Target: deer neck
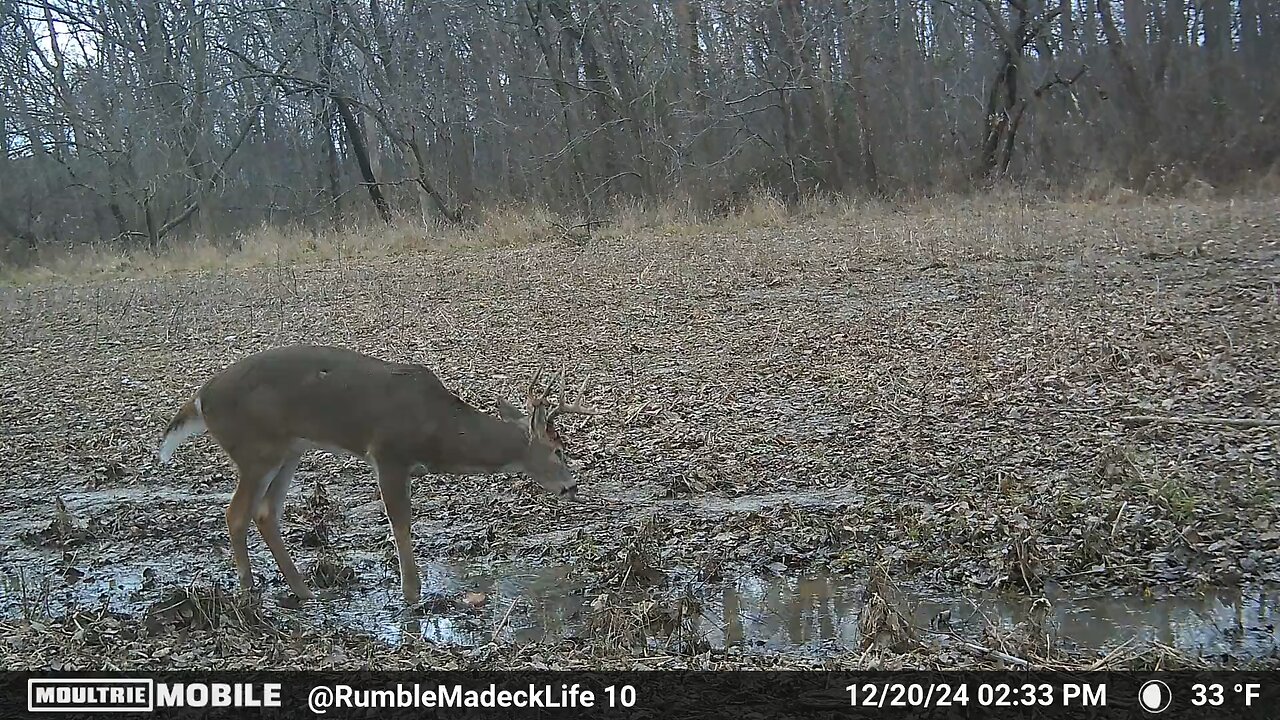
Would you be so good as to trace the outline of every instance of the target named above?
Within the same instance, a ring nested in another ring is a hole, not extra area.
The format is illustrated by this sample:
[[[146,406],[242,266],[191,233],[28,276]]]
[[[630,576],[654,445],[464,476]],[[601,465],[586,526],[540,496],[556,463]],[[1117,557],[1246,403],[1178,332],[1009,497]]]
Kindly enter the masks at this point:
[[[455,474],[483,474],[520,471],[529,446],[529,438],[525,430],[519,426],[473,409],[461,416],[455,424],[441,428],[437,446],[439,451],[431,464],[434,471]]]

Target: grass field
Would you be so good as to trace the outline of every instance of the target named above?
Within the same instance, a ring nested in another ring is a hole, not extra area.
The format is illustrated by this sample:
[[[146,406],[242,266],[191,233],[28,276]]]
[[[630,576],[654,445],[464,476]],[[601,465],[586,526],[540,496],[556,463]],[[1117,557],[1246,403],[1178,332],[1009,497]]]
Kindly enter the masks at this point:
[[[396,249],[365,248],[330,260],[283,249],[200,270],[141,273],[125,262],[91,278],[47,277],[0,291],[0,575],[0,665],[11,668],[288,667],[690,667],[1109,666],[1277,664],[1272,587],[1280,578],[1280,201],[1269,199],[1072,203],[993,198],[939,201],[899,207],[846,205],[807,213],[764,212],[719,224],[649,223],[579,239]],[[389,359],[425,363],[466,399],[489,409],[496,394],[515,400],[534,367],[566,364],[571,380],[591,376],[590,402],[610,412],[563,429],[579,469],[581,502],[567,506],[520,477],[419,477],[414,484],[415,534],[430,599],[414,620],[401,617],[395,563],[370,472],[361,464],[316,453],[303,462],[291,494],[285,536],[300,565],[328,595],[298,610],[277,604],[284,584],[256,533],[250,533],[255,569],[267,584],[263,597],[237,597],[222,512],[233,484],[230,465],[207,437],[184,445],[171,468],[154,463],[163,425],[210,373],[255,350],[293,342],[340,344]],[[1065,631],[1060,613],[1088,599],[1185,600],[1227,588],[1260,598],[1243,635],[1270,637],[1270,650],[1209,655],[1138,633],[1091,645]],[[781,615],[773,626],[754,609],[744,630],[741,605],[749,594]]]

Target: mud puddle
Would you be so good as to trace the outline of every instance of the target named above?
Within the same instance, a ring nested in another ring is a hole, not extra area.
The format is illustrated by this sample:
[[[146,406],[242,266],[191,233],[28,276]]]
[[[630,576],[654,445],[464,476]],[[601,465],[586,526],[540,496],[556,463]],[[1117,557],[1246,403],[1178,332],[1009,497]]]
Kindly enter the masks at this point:
[[[1140,647],[1158,643],[1197,655],[1224,655],[1246,660],[1280,654],[1275,625],[1280,618],[1280,588],[1225,589],[1195,597],[1169,597],[1151,600],[1136,597],[1058,598],[1049,613],[1061,642],[1083,651],[1107,651],[1126,641]],[[701,606],[701,615],[692,624],[712,647],[740,646],[751,650],[820,652],[825,647],[859,647],[858,621],[864,586],[849,579],[819,576],[802,578],[743,578],[734,583],[691,589]],[[423,619],[421,634],[432,641],[471,645],[488,642],[499,622],[502,638],[520,643],[553,642],[566,637],[586,637],[591,598],[570,582],[568,567],[498,575],[436,565],[429,577],[455,594],[483,592],[488,610],[449,619]],[[1031,603],[1028,599],[989,595],[964,598],[909,597],[906,601],[918,629],[930,629],[940,615],[947,616],[951,633],[979,638],[988,623],[1010,629],[1027,618]],[[376,607],[345,606],[340,612],[344,619],[391,639],[400,633],[398,625],[369,626],[369,620],[376,617]]]
[[[1280,653],[1275,626],[1280,617],[1280,588],[1254,588],[1215,591],[1201,596],[1146,599],[1134,597],[1058,598],[1048,612],[1059,641],[1081,651],[1105,651],[1127,641],[1141,647],[1159,643],[1193,654],[1253,658],[1273,657]],[[417,631],[425,640],[473,647],[490,641],[496,632],[501,640],[526,643],[588,637],[593,594],[573,581],[569,566],[508,572],[435,564],[424,568],[424,588],[433,588]],[[701,607],[691,626],[713,647],[737,646],[757,650],[802,650],[818,653],[825,647],[853,648],[859,645],[858,619],[864,586],[846,578],[819,575],[799,578],[747,577],[725,585],[694,586],[690,591]],[[1026,598],[978,595],[967,598],[908,597],[906,603],[916,626],[926,632],[942,617],[948,618],[947,630],[963,637],[980,637],[989,623],[1008,631],[1028,617],[1032,603]],[[399,582],[391,581],[384,590],[346,595],[323,605],[316,618],[362,629],[394,643],[407,631],[398,604]]]
[[[529,569],[496,566],[472,567],[439,563],[423,563],[424,604],[419,616],[407,617],[400,603],[398,576],[381,555],[373,553],[345,557],[358,579],[352,588],[321,591],[321,599],[294,610],[278,607],[273,599],[282,589],[272,584],[264,601],[269,611],[309,624],[357,630],[396,644],[410,632],[436,643],[476,646],[495,639],[522,644],[590,637],[589,623],[596,594],[575,580],[570,566]],[[1133,597],[1055,598],[1047,613],[1060,643],[1080,651],[1105,651],[1127,641],[1143,647],[1157,642],[1192,654],[1248,659],[1280,655],[1275,625],[1280,617],[1280,588],[1221,589],[1201,596],[1146,599]],[[700,608],[688,627],[713,647],[737,646],[747,650],[823,652],[824,648],[853,648],[859,645],[858,616],[862,606],[863,585],[847,578],[813,575],[805,577],[746,577],[724,585],[691,585],[688,592]],[[0,616],[58,616],[73,610],[106,609],[138,616],[167,591],[177,587],[230,581],[200,570],[210,559],[192,557],[147,567],[104,565],[70,573],[35,572],[33,565],[0,568]],[[943,598],[908,595],[904,602],[916,627],[927,633],[946,617],[946,630],[960,637],[980,638],[988,624],[1007,630],[1028,618],[1030,599],[976,593],[967,597]]]

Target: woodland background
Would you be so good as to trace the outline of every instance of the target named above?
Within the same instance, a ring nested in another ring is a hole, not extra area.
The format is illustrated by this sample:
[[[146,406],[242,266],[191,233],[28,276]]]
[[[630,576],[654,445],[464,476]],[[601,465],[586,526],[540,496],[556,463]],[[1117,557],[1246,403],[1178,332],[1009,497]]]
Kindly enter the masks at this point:
[[[1273,0],[680,0],[654,3],[622,0],[0,0],[0,244],[12,262],[45,246],[103,245],[156,250],[183,237],[225,238],[261,226],[334,228],[354,222],[469,222],[486,208],[532,204],[593,223],[623,204],[679,202],[709,213],[730,211],[756,190],[790,201],[825,192],[893,197],[977,189],[1003,179],[1045,190],[1114,182],[1141,192],[1177,192],[1191,182],[1222,187],[1276,172],[1280,149],[1280,3]]]

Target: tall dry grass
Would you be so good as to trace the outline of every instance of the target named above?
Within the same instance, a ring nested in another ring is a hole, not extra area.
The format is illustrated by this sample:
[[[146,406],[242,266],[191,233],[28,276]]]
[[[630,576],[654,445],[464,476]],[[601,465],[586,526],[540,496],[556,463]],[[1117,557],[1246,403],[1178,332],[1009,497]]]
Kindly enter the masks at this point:
[[[1230,213],[1234,203],[1274,200],[1280,190],[1280,177],[1243,192],[1215,193],[1202,184],[1190,184],[1181,196],[1154,197],[1100,181],[1061,197],[1009,185],[967,195],[952,194],[897,200],[818,195],[790,204],[767,190],[752,190],[736,206],[713,213],[680,199],[657,202],[629,201],[616,204],[607,220],[588,223],[583,218],[558,214],[541,205],[511,205],[483,209],[469,227],[452,226],[401,217],[391,224],[357,220],[331,230],[270,226],[224,238],[199,237],[167,243],[158,251],[102,245],[41,248],[20,264],[0,262],[0,284],[31,285],[278,266],[292,266],[377,259],[429,252],[453,253],[563,241],[619,242],[629,238],[723,236],[770,231],[839,230],[874,253],[894,248],[939,257],[959,243],[980,256],[1013,257],[1038,255],[1070,238],[1045,225],[1045,217],[1065,215],[1091,220],[1092,225],[1116,224],[1115,233],[1123,232],[1116,215],[1124,208],[1168,207],[1174,212]]]

